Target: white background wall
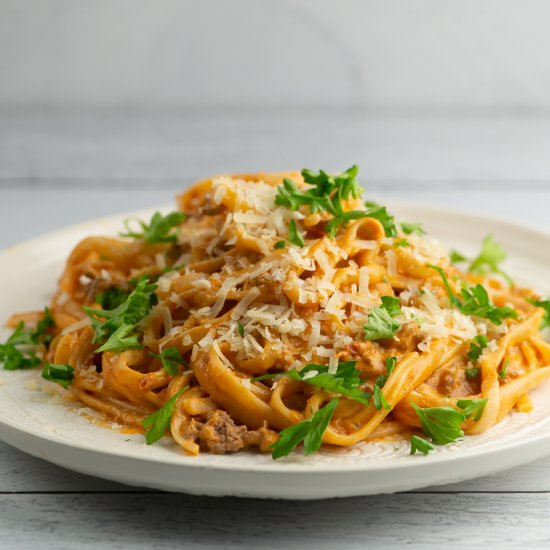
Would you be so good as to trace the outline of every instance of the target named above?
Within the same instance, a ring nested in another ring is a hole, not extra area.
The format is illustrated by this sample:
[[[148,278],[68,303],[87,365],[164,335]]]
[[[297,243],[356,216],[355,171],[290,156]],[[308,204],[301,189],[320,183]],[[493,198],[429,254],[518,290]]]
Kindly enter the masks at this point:
[[[0,0],[0,107],[27,106],[100,106],[136,108],[287,107],[359,107],[374,111],[445,111],[536,112],[550,109],[550,2],[546,0],[161,0]]]

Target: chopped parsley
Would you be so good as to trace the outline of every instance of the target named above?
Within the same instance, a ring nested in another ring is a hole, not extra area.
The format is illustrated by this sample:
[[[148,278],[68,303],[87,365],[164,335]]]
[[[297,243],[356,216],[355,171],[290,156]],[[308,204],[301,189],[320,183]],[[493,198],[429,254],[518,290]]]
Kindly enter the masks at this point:
[[[544,315],[541,324],[540,329],[542,330],[546,328],[546,327],[550,327],[550,300],[546,299],[547,300],[528,300],[533,306],[539,307],[544,309]]]
[[[426,455],[434,449],[433,445],[425,439],[421,437],[416,435],[412,435],[410,439],[411,448],[409,454],[414,455],[417,451]]]
[[[41,375],[45,379],[57,383],[65,388],[69,386],[74,376],[74,371],[73,367],[68,364],[55,364],[45,363]]]
[[[289,241],[293,244],[299,247],[304,247],[305,243],[303,238],[297,227],[295,220],[291,219],[289,226]]]
[[[387,208],[376,203],[372,202],[366,202],[365,205],[367,208],[366,217],[370,217],[376,219],[380,222],[384,229],[386,237],[397,237],[397,232],[395,224],[394,217],[388,213]]]
[[[125,220],[126,233],[121,233],[121,236],[141,239],[150,244],[163,243],[175,243],[177,240],[177,228],[187,217],[185,213],[181,212],[172,212],[164,216],[159,212],[155,212],[148,224],[140,220],[138,222],[142,231],[132,231],[129,226],[130,220]]]
[[[137,325],[149,312],[156,300],[155,292],[158,285],[150,283],[148,278],[145,276],[138,280],[134,289],[127,297],[125,301],[112,309],[96,309],[84,306],[84,310],[91,320],[94,331],[93,343],[99,343],[103,344],[95,352],[107,351],[118,352],[128,349],[141,347],[137,334]]]
[[[285,206],[295,211],[302,206],[307,206],[312,213],[321,212],[328,212],[332,217],[325,226],[325,231],[332,239],[336,234],[339,228],[344,226],[351,220],[366,217],[366,213],[362,210],[345,212],[342,205],[342,201],[350,197],[359,198],[362,190],[356,179],[358,171],[358,166],[354,166],[339,174],[329,174],[322,170],[317,172],[307,169],[302,170],[303,181],[312,187],[305,189],[300,189],[295,182],[287,178],[283,182],[278,188],[275,203],[281,206]]]
[[[406,235],[410,235],[414,233],[415,233],[420,236],[422,236],[426,235],[426,231],[423,228],[421,224],[413,223],[401,222],[403,223],[400,223],[401,228]]]
[[[401,326],[399,322],[394,319],[401,314],[400,299],[389,296],[383,296],[381,306],[372,308],[368,315],[368,322],[364,325],[365,337],[366,340],[375,340],[393,338]]]
[[[355,368],[356,361],[339,362],[334,373],[330,373],[328,366],[316,364],[307,364],[301,370],[293,369],[286,372],[263,375],[252,379],[253,381],[267,379],[280,376],[284,376],[336,393],[340,394],[355,400],[364,405],[368,405],[370,397],[369,393],[364,393],[359,389],[360,385],[364,383],[359,376],[360,372]]]
[[[105,291],[95,294],[95,301],[100,304],[103,309],[113,309],[117,307],[123,303],[128,297],[128,293],[117,287],[111,287]]]
[[[504,379],[506,378],[507,374],[507,370],[510,364],[510,360],[508,359],[505,363],[502,369],[498,374],[499,374],[499,378]]]
[[[146,432],[145,436],[147,445],[150,445],[161,439],[164,434],[169,427],[178,397],[190,388],[186,386],[169,399],[164,406],[159,409],[155,412],[143,419],[142,425]]]
[[[410,244],[406,239],[402,238],[400,239],[396,239],[393,244],[395,245],[393,246],[397,248],[400,247],[409,247],[410,245]]]
[[[383,406],[387,410],[391,410],[391,406],[385,397],[380,387],[376,383],[373,388],[373,400],[375,408],[379,411]]]
[[[456,307],[463,314],[487,319],[496,325],[501,325],[504,318],[517,318],[517,313],[514,309],[507,307],[498,307],[494,305],[490,299],[486,289],[480,283],[470,288],[463,286],[460,299],[456,296],[451,288],[444,270],[438,266],[428,264],[429,267],[435,270],[440,274],[449,297],[450,302],[452,307]]]
[[[470,343],[468,354],[467,354],[470,359],[474,363],[478,361],[481,355],[488,344],[488,338],[484,335],[477,335]]]
[[[376,384],[381,388],[383,388],[389,377],[395,369],[397,361],[397,357],[387,357],[385,360],[386,371],[385,375],[378,376],[376,380]]]
[[[244,326],[239,322],[238,321],[237,326],[238,332],[241,337],[244,337],[245,331]]]
[[[501,245],[489,234],[482,240],[482,248],[478,256],[471,260],[467,269],[469,272],[483,275],[494,273],[501,275],[507,281],[509,285],[513,286],[514,282],[500,267],[501,262],[505,260],[507,255]],[[456,251],[452,251],[450,255],[450,259],[452,263],[461,263],[469,261],[467,257]]]
[[[275,249],[280,249],[285,248],[286,244],[285,240],[280,240],[276,242],[274,246]]]
[[[41,362],[40,358],[36,354],[37,348],[42,345],[48,347],[51,341],[52,337],[50,330],[55,324],[49,308],[45,308],[43,317],[38,322],[35,329],[27,329],[24,322],[20,321],[14,331],[4,344],[0,344],[0,363],[3,363],[4,369],[9,370],[29,369],[39,366]]]
[[[168,374],[175,376],[178,372],[180,367],[186,363],[177,347],[171,347],[162,350],[159,354],[155,354],[149,351],[150,355],[161,360],[161,364]]]
[[[410,403],[419,418],[424,433],[432,439],[432,442],[438,445],[445,445],[451,443],[464,436],[461,426],[467,419],[472,419],[477,422],[480,419],[487,402],[486,398],[481,399],[465,399],[457,401],[457,406],[460,410],[447,406],[441,407],[421,408],[413,402]]]
[[[305,420],[282,430],[279,435],[279,439],[271,446],[273,459],[277,459],[287,455],[298,445],[303,441],[304,447],[304,454],[307,455],[314,453],[319,449],[322,443],[322,438],[329,424],[333,414],[339,402],[338,398],[333,398],[322,408]]]

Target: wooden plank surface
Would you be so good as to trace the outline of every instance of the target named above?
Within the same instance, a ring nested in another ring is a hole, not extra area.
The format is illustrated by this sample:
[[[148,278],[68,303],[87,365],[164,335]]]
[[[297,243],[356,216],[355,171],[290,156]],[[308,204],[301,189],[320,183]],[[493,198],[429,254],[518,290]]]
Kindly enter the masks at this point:
[[[550,121],[528,117],[486,118],[434,117],[430,118],[315,115],[196,114],[152,115],[73,113],[0,113],[0,248],[68,224],[128,210],[171,203],[173,194],[198,177],[218,172],[303,166],[339,168],[360,161],[371,197],[382,201],[394,198],[504,216],[550,230],[550,157],[546,153],[550,144]],[[471,545],[548,547],[550,540],[550,458],[484,478],[405,494],[305,503],[206,498],[161,494],[80,475],[26,455],[0,443],[0,548],[116,548],[137,547],[174,548],[185,544],[191,548],[364,547],[462,548]]]

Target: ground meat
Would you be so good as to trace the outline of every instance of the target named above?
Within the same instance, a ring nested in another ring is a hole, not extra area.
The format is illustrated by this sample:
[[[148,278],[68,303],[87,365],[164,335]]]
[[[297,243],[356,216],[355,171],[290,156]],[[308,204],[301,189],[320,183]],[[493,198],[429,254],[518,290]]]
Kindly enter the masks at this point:
[[[408,323],[403,325],[397,333],[395,339],[387,339],[379,341],[380,346],[386,349],[391,355],[395,352],[404,353],[417,350],[417,346],[422,340],[422,335],[420,330],[416,323]]]
[[[357,361],[357,369],[371,376],[378,376],[386,373],[385,363],[385,359],[388,354],[382,351],[376,343],[369,341],[354,341],[347,345],[346,351],[349,355],[349,360],[353,360]]]
[[[243,438],[247,431],[246,426],[236,426],[232,419],[225,411],[216,410],[200,430],[199,437],[200,441],[206,446],[209,451],[215,454],[223,454],[227,452],[235,452],[243,448],[245,445]]]

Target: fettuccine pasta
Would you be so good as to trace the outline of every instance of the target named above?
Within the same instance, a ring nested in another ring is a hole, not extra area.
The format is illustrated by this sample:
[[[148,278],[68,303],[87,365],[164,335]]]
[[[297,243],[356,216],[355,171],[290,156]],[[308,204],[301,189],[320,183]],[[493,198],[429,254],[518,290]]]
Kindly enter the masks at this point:
[[[530,410],[529,391],[550,377],[550,346],[540,334],[546,304],[533,290],[519,288],[488,261],[470,272],[451,263],[448,254],[415,223],[397,224],[385,208],[363,202],[353,169],[338,176],[311,172],[250,174],[217,177],[199,182],[178,197],[178,212],[167,216],[156,214],[149,224],[129,220],[125,237],[91,236],[78,244],[69,258],[48,311],[50,322],[42,325],[44,339],[35,327],[44,314],[15,315],[9,323],[39,346],[32,356],[41,358],[45,377],[66,387],[67,395],[123,426],[147,432],[149,444],[166,433],[188,454],[233,452],[250,447],[282,456],[303,442],[306,453],[317,451],[321,443],[345,447],[382,438],[416,437],[413,450],[426,453],[436,445],[487,430],[515,409]],[[6,366],[9,357],[8,342],[3,353]]]

